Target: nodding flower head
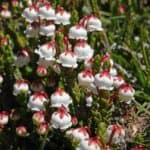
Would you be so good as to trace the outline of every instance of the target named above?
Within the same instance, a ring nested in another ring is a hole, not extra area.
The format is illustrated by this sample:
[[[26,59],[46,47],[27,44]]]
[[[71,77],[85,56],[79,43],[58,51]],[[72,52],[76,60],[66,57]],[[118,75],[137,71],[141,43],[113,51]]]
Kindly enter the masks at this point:
[[[48,102],[48,97],[47,93],[43,92],[45,91],[39,91],[41,92],[37,92],[30,96],[29,101],[27,105],[29,109],[33,111],[38,111],[46,109],[45,108],[44,103]]]
[[[119,143],[123,141],[125,137],[125,131],[122,126],[118,124],[113,124],[115,125],[109,125],[106,132],[107,134],[107,140],[109,144],[111,143],[115,143],[115,144]]]
[[[54,56],[56,55],[56,51],[55,42],[53,41],[51,41],[47,43],[40,46],[39,47],[39,48],[35,50],[35,54],[36,53],[41,57],[39,58],[44,58],[45,60],[50,61],[55,60]]]
[[[125,83],[124,79],[122,79],[124,78],[118,75],[114,77],[113,80],[113,85],[117,88],[121,86],[121,85]]]
[[[123,84],[122,83],[118,89],[119,93],[119,96],[120,100],[127,101],[132,101],[130,100],[134,99],[135,90],[134,89],[130,84],[126,83]]]
[[[58,62],[62,64],[61,65],[64,67],[71,68],[76,68],[78,66],[77,62],[77,58],[75,54],[74,54],[72,50],[68,49],[66,51],[60,54]]]
[[[83,25],[81,24],[76,24],[76,25],[71,27],[69,31],[69,38],[72,39],[78,39],[76,40],[81,39],[87,40],[87,32]]]
[[[101,20],[97,17],[93,15],[89,15],[91,16],[88,16],[87,25],[86,24],[87,30],[88,32],[99,31],[103,31]]]
[[[93,77],[93,71],[90,69],[86,69],[88,70],[85,70],[81,73],[83,73],[83,77],[85,77],[86,79],[87,76],[91,78]]]
[[[65,133],[71,137],[75,138],[77,140],[81,141],[87,139],[89,139],[90,135],[89,137],[89,128],[86,126],[82,127],[80,127],[73,129],[71,129],[69,130]]]
[[[60,115],[59,116],[61,119],[64,118],[65,115],[69,116],[68,115],[68,113],[66,109],[62,104],[61,107],[58,108],[56,113]]]
[[[52,36],[53,36],[55,35],[55,31],[56,27],[55,26],[51,20],[48,20],[44,22],[40,25],[40,32],[39,30],[40,35],[47,36],[47,37]]]
[[[101,71],[101,72],[95,75],[95,83],[98,88],[104,90],[112,90],[113,88],[113,79],[108,70],[104,70],[106,71]]]
[[[51,106],[54,107],[61,107],[62,105],[67,108],[68,108],[69,104],[73,103],[72,102],[72,100],[70,96],[70,95],[60,88],[57,88],[55,92],[51,95]]]
[[[41,19],[51,20],[55,20],[56,19],[55,15],[55,11],[52,7],[51,3],[47,2],[49,3],[46,3],[42,6],[39,8],[39,15]]]
[[[79,150],[86,150],[84,149],[89,150],[101,150],[100,146],[101,144],[100,138],[97,136],[96,137],[92,137],[81,141],[78,148],[76,149]]]
[[[48,133],[49,129],[49,127],[47,123],[43,122],[39,124],[37,128],[37,133],[41,135],[44,135]]]
[[[46,75],[47,75],[47,68],[41,65],[39,66],[38,66],[36,71],[38,76],[42,77]]]
[[[0,114],[0,126],[6,125],[8,123],[9,119],[9,113],[6,111],[1,111]]]
[[[51,117],[51,121],[52,127],[58,129],[58,128],[62,130],[64,130],[68,128],[72,125],[71,119],[71,115],[68,113],[66,108],[62,105],[61,107],[57,109],[58,110],[54,112]]]
[[[87,15],[89,16],[84,16],[80,21],[79,23],[83,25],[87,30],[88,32],[99,31],[103,31],[102,24],[100,19],[94,15]]]
[[[75,45],[74,50],[75,55],[77,56],[78,60],[85,60],[93,57],[94,51],[91,47],[86,41],[82,39],[83,40],[78,40]]]
[[[85,70],[78,74],[78,79],[79,85],[83,86],[84,87],[89,87],[91,83],[92,84],[94,82],[94,78],[93,71],[89,69]]]
[[[27,132],[27,130],[25,126],[21,125],[22,126],[18,126],[16,129],[16,134],[21,137],[24,137],[28,135]]]
[[[2,6],[2,8],[0,10],[0,16],[4,18],[10,18],[12,14],[11,13],[11,12],[8,8],[8,6]]]
[[[22,16],[26,19],[26,21],[30,22],[31,23],[37,20],[38,18],[38,14],[39,8],[34,4],[29,7],[24,9]]]
[[[35,112],[32,117],[33,122],[35,125],[39,125],[41,123],[45,122],[45,116],[46,112],[42,110],[41,111]]]
[[[30,61],[30,55],[27,49],[25,48],[23,49],[22,49],[19,51],[18,52],[16,56],[14,56],[14,64],[18,67],[23,67],[29,63]]]
[[[70,24],[70,16],[71,18],[70,12],[69,14],[66,10],[65,11],[63,7],[59,7],[57,8],[56,17],[55,24],[59,24],[66,25]]]
[[[34,95],[33,93],[33,100],[36,101],[37,100],[44,101],[43,97],[44,98],[48,99],[48,96],[46,92],[42,91],[38,92],[37,91]]]
[[[19,80],[14,84],[13,89],[13,94],[16,96],[20,94],[29,94],[30,93],[29,86],[29,82],[26,80],[23,79]]]

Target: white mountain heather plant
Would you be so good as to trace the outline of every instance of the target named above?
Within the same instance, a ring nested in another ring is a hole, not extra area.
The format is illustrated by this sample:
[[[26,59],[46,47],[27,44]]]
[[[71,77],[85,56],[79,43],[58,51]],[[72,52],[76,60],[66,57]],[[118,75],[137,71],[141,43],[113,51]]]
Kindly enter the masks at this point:
[[[0,57],[0,85],[1,92],[0,99],[0,134],[2,133],[8,142],[7,149],[30,149],[30,147],[42,150],[46,149],[79,150],[105,150],[118,149],[122,150],[130,148],[129,145],[135,146],[130,137],[136,140],[136,136],[140,127],[136,126],[136,115],[141,113],[135,105],[135,98],[141,91],[135,91],[136,84],[132,85],[126,81],[132,82],[126,78],[126,76],[116,65],[123,62],[125,67],[129,63],[124,61],[120,61],[120,57],[117,57],[114,51],[110,51],[112,42],[117,43],[119,30],[114,33],[107,30],[107,26],[120,17],[121,19],[117,23],[118,26],[124,22],[125,14],[124,7],[119,7],[121,16],[112,17],[110,13],[99,12],[99,5],[95,5],[102,3],[95,0],[90,2],[91,8],[91,13],[84,14],[84,10],[87,4],[78,0],[72,1],[46,0],[22,1],[12,0],[11,4],[14,9],[10,9],[6,6],[0,10],[0,14],[3,18],[0,27],[6,19],[10,24],[20,15],[16,13],[22,10],[22,17],[18,18],[20,23],[15,20],[13,26],[8,25],[5,32],[11,32],[7,35],[0,32],[0,48],[2,48],[2,57]],[[99,14],[112,18],[107,22],[103,17],[99,18]],[[126,33],[128,28],[123,27],[125,31],[122,37],[126,39]],[[127,47],[122,53],[131,53]],[[15,136],[11,143],[8,135]],[[130,120],[134,120],[134,126],[130,126]],[[131,128],[135,128],[136,132],[133,136]],[[124,45],[130,45],[129,39]],[[136,143],[142,143],[138,138]],[[2,59],[6,56],[6,60],[2,61]],[[119,49],[116,44],[114,48]],[[20,30],[20,33],[13,33]],[[7,57],[13,57],[9,60]],[[0,148],[1,146],[1,137],[0,139]],[[145,52],[141,55],[144,57]],[[83,4],[85,6],[82,11]],[[5,67],[1,67],[2,63]],[[136,63],[133,60],[132,64]]]
[[[119,89],[119,95],[120,99],[125,100],[128,98],[133,100],[133,95],[129,97],[120,90],[124,90],[121,87],[125,82],[123,78],[117,76],[117,72],[114,66],[113,67],[114,63],[109,54],[107,53],[103,55],[99,64],[99,73],[92,70],[94,66],[94,58],[95,52],[87,42],[88,38],[88,34],[92,32],[98,31],[102,32],[103,30],[101,21],[97,17],[93,15],[83,17],[80,22],[70,28],[69,31],[68,36],[61,32],[63,36],[63,42],[65,46],[64,50],[61,53],[57,44],[56,35],[58,28],[53,24],[61,24],[61,26],[66,25],[70,23],[70,14],[62,7],[58,7],[56,11],[51,4],[47,2],[39,6],[32,6],[25,10],[23,15],[27,21],[32,22],[36,20],[37,14],[40,19],[39,26],[39,34],[45,36],[50,37],[52,36],[53,41],[48,42],[38,47],[34,52],[39,55],[39,59],[38,64],[37,73],[39,77],[43,77],[47,74],[47,70],[57,63],[61,65],[60,72],[61,73],[63,72],[63,68],[69,71],[71,69],[75,70],[80,67],[80,63],[85,66],[85,70],[79,73],[74,80],[78,80],[78,84],[88,92],[92,92],[94,95],[100,91],[105,90],[109,92],[113,90],[114,87]],[[57,111],[53,112],[51,116],[51,127],[55,129],[66,130],[72,126],[70,111],[70,105],[73,102],[72,108],[73,106],[75,111],[76,109],[74,105],[74,99],[72,100],[69,95],[63,89],[58,88],[55,92],[51,94],[50,102],[51,107],[58,107]],[[80,140],[85,136],[86,138],[79,145],[78,150],[100,150],[102,145],[100,145],[97,138],[92,138],[88,140],[89,136],[85,129],[82,126],[81,128],[73,129],[67,131],[67,134],[71,135],[76,138]],[[39,111],[46,110],[44,107],[44,102],[48,101],[48,97],[40,91],[30,97],[28,104],[28,108],[35,111]],[[94,101],[91,94],[85,98],[85,104],[88,108],[92,107]],[[119,143],[115,137],[120,137],[116,135],[118,134],[116,129],[111,141],[115,143]],[[44,134],[45,128],[40,133],[40,126],[37,133]],[[69,39],[73,39],[76,43],[73,47],[73,43]],[[45,23],[41,24],[41,20],[46,20]],[[32,11],[31,16],[29,15],[28,11]],[[105,66],[108,62],[111,65]],[[38,120],[34,117],[36,114],[32,118]]]

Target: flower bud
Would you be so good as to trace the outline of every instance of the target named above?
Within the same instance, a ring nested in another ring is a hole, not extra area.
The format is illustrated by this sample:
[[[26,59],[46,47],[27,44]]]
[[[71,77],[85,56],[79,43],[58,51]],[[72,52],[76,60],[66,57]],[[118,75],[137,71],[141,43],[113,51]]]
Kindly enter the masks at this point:
[[[33,122],[35,125],[39,125],[41,123],[45,122],[45,111],[37,111],[39,112],[35,112],[32,117]]]
[[[38,76],[42,77],[47,75],[47,68],[46,68],[43,66],[38,66],[36,72]]]
[[[27,136],[27,130],[25,126],[18,126],[16,129],[16,134],[21,137],[23,137]]]
[[[38,127],[37,128],[37,133],[41,135],[44,135],[48,133],[49,129],[49,128],[48,124],[44,123],[40,123]]]
[[[78,118],[76,116],[72,116],[71,122],[72,120],[72,125],[74,125],[74,126],[78,124]]]
[[[4,111],[1,111],[0,114],[0,125],[6,125],[7,124],[9,119],[9,115],[8,112]]]

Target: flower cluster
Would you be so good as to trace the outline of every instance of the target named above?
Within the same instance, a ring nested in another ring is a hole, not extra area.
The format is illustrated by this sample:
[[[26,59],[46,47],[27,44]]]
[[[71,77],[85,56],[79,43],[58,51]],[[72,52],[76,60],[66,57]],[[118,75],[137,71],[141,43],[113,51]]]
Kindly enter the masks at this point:
[[[79,90],[80,98],[84,105],[83,108],[90,109],[95,108],[94,104],[97,97],[103,98],[109,106],[117,99],[121,103],[130,104],[134,98],[135,90],[130,84],[128,84],[115,67],[114,63],[109,53],[105,51],[103,54],[97,52],[89,43],[89,36],[93,33],[99,33],[104,31],[101,21],[97,16],[93,14],[85,16],[76,24],[72,25],[71,21],[71,13],[59,6],[55,9],[51,3],[46,0],[39,0],[36,4],[32,4],[23,11],[22,15],[27,23],[27,27],[24,33],[29,40],[36,38],[39,43],[30,50],[26,48],[19,50],[14,57],[14,66],[20,71],[24,71],[32,62],[33,70],[33,77],[28,79],[25,74],[16,78],[16,81],[13,86],[13,94],[16,99],[20,101],[24,98],[23,105],[24,109],[32,114],[31,116],[33,127],[38,135],[48,138],[49,131],[55,131],[60,132],[70,140],[73,142],[77,142],[76,150],[111,150],[111,144],[119,144],[125,141],[125,128],[117,122],[108,125],[105,132],[106,136],[106,141],[102,140],[97,132],[91,130],[92,127],[87,124],[88,119],[83,123],[79,115],[75,114],[80,111],[80,103],[76,102],[76,98],[73,92],[69,88],[73,88],[75,82],[77,85]],[[26,126],[24,125],[18,125],[16,128],[16,134],[20,137],[24,138],[30,135]],[[0,111],[0,128],[5,127],[9,121],[9,113],[5,111]],[[97,70],[95,68],[96,55],[100,56]],[[10,15],[6,10],[0,14],[6,17]],[[3,76],[0,75],[0,88],[3,83]],[[62,37],[59,42],[57,37],[59,33]],[[13,1],[13,6],[18,5],[16,1]],[[104,95],[105,92],[109,93],[106,99]],[[69,28],[69,23],[73,26]],[[58,44],[61,40],[61,46]],[[99,111],[99,105],[96,111]],[[35,59],[37,55],[38,60]],[[37,79],[33,81],[32,79]]]
[[[25,32],[28,37],[34,37],[38,35],[39,34],[43,36],[54,36],[55,32],[56,29],[55,24],[60,25],[58,24],[66,25],[70,24],[70,19],[71,15],[62,7],[58,7],[56,11],[53,8],[50,2],[44,1],[46,2],[39,1],[38,4],[33,4],[24,10],[22,15],[26,20],[26,21],[30,23],[27,27],[26,31]]]

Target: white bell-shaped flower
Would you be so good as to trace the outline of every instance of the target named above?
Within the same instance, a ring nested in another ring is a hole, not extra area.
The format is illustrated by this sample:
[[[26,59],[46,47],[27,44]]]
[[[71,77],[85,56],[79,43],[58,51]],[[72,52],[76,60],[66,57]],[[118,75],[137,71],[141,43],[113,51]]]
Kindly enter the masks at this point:
[[[48,102],[48,97],[47,93],[43,92],[45,91],[39,91],[41,92],[37,92],[30,96],[29,101],[27,105],[28,108],[33,111],[38,111],[46,109],[45,108],[44,103]]]
[[[55,10],[53,9],[51,4],[49,3],[45,3],[44,5],[39,8],[39,15],[41,19],[51,20],[55,20],[56,16],[55,18]]]
[[[94,78],[92,70],[86,70],[82,71],[82,72],[78,74],[78,82],[80,86],[86,87],[86,88],[90,86],[90,83],[91,85],[94,81]]]
[[[37,20],[38,18],[38,10],[39,10],[37,6],[36,5],[32,5],[29,7],[24,9],[22,16],[29,22],[31,23]]]
[[[66,107],[67,109],[69,105],[70,104],[72,103],[72,100],[70,96],[70,95],[63,90],[59,88],[51,95],[51,106],[54,107],[61,107],[62,105]]]
[[[130,84],[126,83],[123,84],[122,83],[118,89],[118,93],[119,97],[120,100],[129,102],[133,99],[134,99],[135,90],[134,89]]]
[[[65,133],[68,135],[69,135],[69,136],[74,138],[80,141],[87,139],[90,137],[88,131],[88,127],[87,126],[83,127],[79,127],[74,129],[71,129]]]
[[[72,126],[71,115],[69,114],[64,106],[62,106],[58,108],[58,110],[53,113],[51,117],[51,123],[53,128],[58,129],[58,128],[62,130],[66,130],[68,128]]]
[[[74,52],[78,59],[79,60],[83,60],[88,59],[93,57],[94,51],[88,43],[84,40],[78,40],[74,48]]]
[[[107,141],[109,144],[112,143],[117,144],[123,141],[125,137],[125,131],[122,126],[118,124],[113,124],[115,125],[109,125],[106,132],[107,140]]]
[[[16,96],[22,93],[26,94],[30,93],[29,86],[29,85],[28,81],[27,81],[23,79],[19,80],[14,84],[13,89],[13,94]]]
[[[99,73],[95,75],[95,85],[99,88],[97,89],[108,90],[112,90],[113,88],[113,78],[110,74],[109,71],[105,70],[107,71],[102,71]]]
[[[66,10],[65,11],[63,7],[58,7],[56,14],[56,17],[55,24],[59,24],[66,25],[70,24],[70,16],[71,18],[70,12],[69,14]]]
[[[4,18],[10,18],[12,15],[11,11],[7,8],[1,8],[0,12],[0,16]]]
[[[54,57],[56,53],[55,43],[52,41],[49,42],[40,46],[39,47],[39,48],[35,50],[35,54],[36,53],[41,57],[39,58],[44,58],[44,59],[49,61],[54,60],[56,59]]]
[[[76,25],[71,27],[69,31],[69,38],[72,39],[78,39],[76,40],[81,39],[87,40],[87,32],[83,25],[82,24],[78,24]]]
[[[100,18],[99,20],[96,16],[92,15],[88,17],[87,24],[87,30],[88,32],[99,31],[103,31],[102,24],[100,20]]]
[[[60,54],[58,62],[62,64],[61,65],[64,67],[71,68],[76,68],[78,66],[77,61],[77,56],[70,50],[66,50],[66,51]]]
[[[124,78],[118,75],[113,78],[113,83],[114,87],[118,88],[120,86],[125,83],[124,79],[122,79]]]
[[[40,25],[40,33],[39,31],[40,35],[47,36],[54,36],[56,27],[55,26],[51,21],[46,21],[46,22]]]
[[[30,62],[30,57],[29,53],[27,49],[23,49],[19,51],[15,57],[14,55],[14,62],[15,66],[20,67],[22,67],[26,65]]]
[[[97,137],[92,137],[88,139],[86,139],[81,141],[79,145],[76,149],[77,150],[101,150],[100,145],[99,138]]]

